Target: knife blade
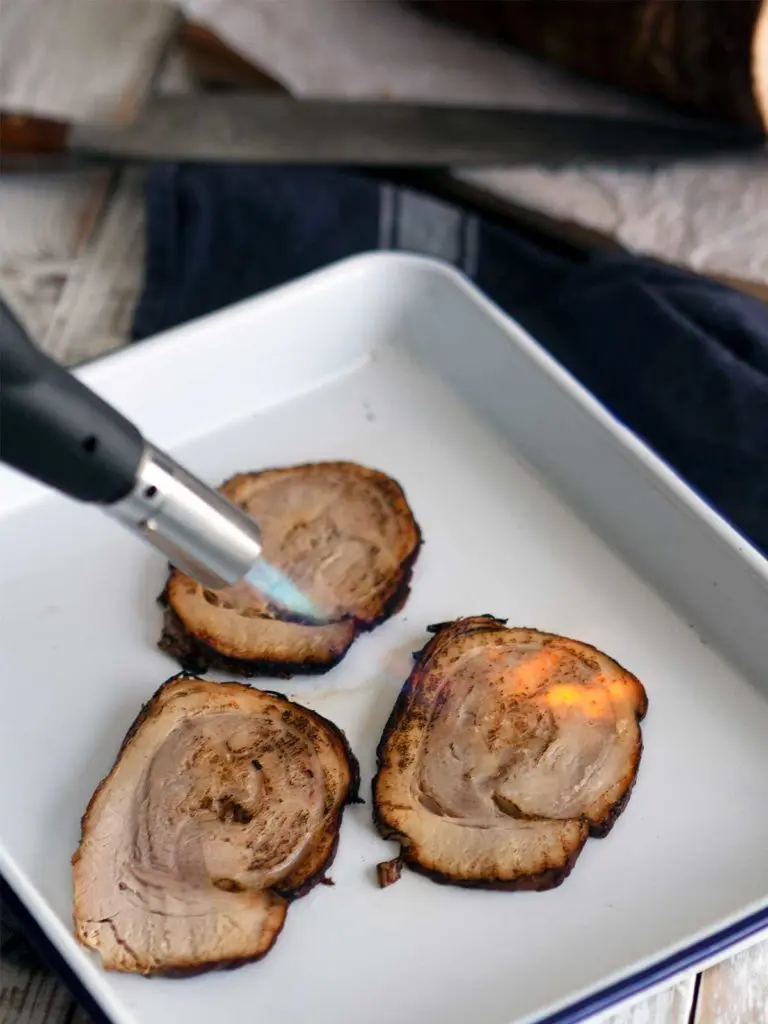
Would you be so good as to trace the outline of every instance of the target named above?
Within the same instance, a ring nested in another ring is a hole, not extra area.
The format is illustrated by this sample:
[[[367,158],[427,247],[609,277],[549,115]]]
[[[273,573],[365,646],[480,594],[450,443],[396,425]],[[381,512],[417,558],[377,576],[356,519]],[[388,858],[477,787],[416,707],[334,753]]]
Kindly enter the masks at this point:
[[[153,98],[133,123],[115,126],[84,124],[64,127],[50,121],[49,144],[23,146],[4,145],[3,165],[6,169],[53,157],[109,163],[158,161],[311,164],[418,167],[525,165],[560,167],[574,164],[643,165],[741,150],[766,150],[766,136],[754,130],[678,117],[650,121],[592,114],[478,106],[338,100],[305,100],[247,92],[229,92]]]

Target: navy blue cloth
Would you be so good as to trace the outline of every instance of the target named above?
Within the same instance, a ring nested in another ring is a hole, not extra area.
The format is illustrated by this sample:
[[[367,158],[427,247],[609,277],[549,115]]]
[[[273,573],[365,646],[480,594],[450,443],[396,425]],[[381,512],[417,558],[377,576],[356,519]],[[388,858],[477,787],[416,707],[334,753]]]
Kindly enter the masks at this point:
[[[441,257],[463,269],[494,302],[514,317],[602,401],[759,548],[768,553],[768,307],[756,300],[690,273],[621,253],[574,256],[554,253],[512,230],[405,188],[332,169],[163,166],[154,170],[148,180],[148,247],[146,284],[135,314],[134,333],[136,340],[252,295],[351,254],[378,248],[409,250]]]

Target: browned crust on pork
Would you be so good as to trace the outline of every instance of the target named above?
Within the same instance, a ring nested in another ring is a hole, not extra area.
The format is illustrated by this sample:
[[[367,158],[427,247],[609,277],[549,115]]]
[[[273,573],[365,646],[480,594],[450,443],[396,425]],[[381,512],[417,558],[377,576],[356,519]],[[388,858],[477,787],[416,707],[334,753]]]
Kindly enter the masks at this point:
[[[299,464],[287,467],[274,467],[262,470],[235,474],[222,484],[220,490],[230,498],[239,484],[257,478],[282,475],[288,472],[297,474],[305,473],[310,474],[331,473],[343,470],[352,471],[361,479],[375,481],[377,489],[386,494],[396,518],[409,523],[414,535],[413,549],[409,556],[401,561],[398,574],[393,574],[388,590],[382,592],[380,605],[371,616],[356,620],[360,626],[360,631],[374,628],[401,608],[408,596],[411,573],[423,541],[421,530],[401,485],[387,473],[350,461],[337,460]]]
[[[381,862],[377,865],[377,880],[380,888],[385,888],[397,882],[401,876],[403,865],[403,859],[401,855],[387,861]]]
[[[271,932],[269,944],[262,950],[252,955],[222,960],[190,960],[186,963],[157,969],[147,972],[142,972],[140,976],[148,978],[159,977],[172,980],[180,980],[214,972],[234,970],[263,960],[273,948],[283,930],[287,916],[287,901],[285,902],[281,923]],[[139,973],[129,971],[124,968],[111,968],[118,973]]]
[[[400,854],[394,860],[384,863],[389,864],[399,861],[400,865],[406,864],[410,869],[438,884],[454,886],[462,888],[512,892],[537,891],[545,891],[560,886],[570,874],[590,833],[585,825],[583,838],[580,846],[569,856],[561,867],[548,869],[511,880],[491,877],[480,880],[442,871],[433,865],[427,864],[412,852],[407,839],[389,826],[380,814],[375,794],[376,779],[374,778],[373,822],[382,838],[400,842]],[[379,874],[379,883],[382,888],[381,878]],[[377,865],[377,870],[385,865]]]
[[[352,635],[349,642],[328,653],[327,659],[320,661],[279,661],[267,659],[240,659],[222,654],[188,631],[171,607],[164,604],[162,633],[158,645],[159,649],[172,656],[186,672],[203,675],[212,670],[231,673],[244,678],[269,677],[279,679],[289,679],[296,675],[321,675],[329,671],[341,662],[359,633],[357,629]],[[165,603],[165,591],[159,600]]]
[[[379,489],[385,492],[397,516],[409,521],[414,533],[414,543],[411,553],[401,563],[379,607],[373,615],[364,619],[345,616],[353,625],[349,636],[344,641],[328,647],[324,657],[285,659],[278,660],[270,657],[242,658],[220,652],[213,644],[214,637],[198,635],[188,628],[174,609],[169,594],[170,582],[183,575],[171,565],[168,580],[157,601],[163,609],[163,623],[158,647],[176,660],[184,671],[202,675],[212,670],[230,672],[243,678],[267,677],[289,679],[296,675],[320,675],[329,671],[341,662],[354,642],[361,634],[371,631],[403,608],[410,594],[413,571],[423,543],[422,533],[400,484],[385,474],[354,463],[337,461],[321,463],[307,463],[287,468],[292,472],[335,471],[343,467],[352,467],[362,478],[375,479]],[[255,472],[236,474],[225,481],[219,489],[226,494],[235,489],[241,481],[285,471],[273,468]]]
[[[229,971],[261,961],[273,948],[283,929],[287,915],[284,914],[282,923],[279,928],[275,931],[270,944],[265,950],[252,956],[243,957],[220,961],[206,961],[190,962],[188,966],[176,966],[163,969],[144,976],[149,977],[161,977],[173,980],[179,980],[198,976],[216,971]]]
[[[269,690],[259,690],[281,703],[299,710],[334,737],[347,763],[350,775],[350,782],[346,798],[340,805],[334,824],[339,826],[345,806],[364,802],[360,796],[360,769],[358,760],[351,748],[344,732],[335,723],[314,711],[278,692]],[[99,794],[112,778],[126,749],[136,736],[140,729],[158,707],[164,693],[169,686],[188,679],[192,682],[203,682],[185,671],[169,677],[142,706],[123,739],[110,771],[97,785],[81,818],[81,841],[85,833],[91,811]],[[296,899],[308,893],[314,886],[322,881],[325,873],[332,864],[337,848],[337,844],[330,850],[320,866],[309,878],[294,889],[286,888],[279,893],[287,899]],[[237,688],[243,690],[253,689],[245,683],[232,682],[214,684],[218,686]],[[80,846],[72,856],[72,864],[79,860]]]
[[[339,756],[345,760],[349,774],[347,791],[326,831],[327,841],[322,856],[307,876],[296,877],[293,885],[275,887],[271,890],[283,903],[283,912],[281,921],[271,934],[265,947],[253,955],[221,960],[190,960],[188,964],[163,967],[141,973],[147,977],[187,978],[212,971],[231,970],[262,959],[272,949],[284,926],[288,904],[308,894],[316,885],[326,882],[327,873],[336,856],[343,813],[348,805],[364,802],[360,796],[360,767],[343,730],[330,720],[282,694],[271,690],[259,690],[277,702],[296,709],[333,737]],[[187,680],[193,683],[204,681],[183,671],[168,678],[142,706],[123,738],[111,769],[95,788],[81,818],[81,833],[78,846],[71,859],[73,866],[79,861],[92,810],[99,795],[113,777],[124,753],[136,738],[141,728],[153,714],[162,712],[162,699],[165,692],[171,685]],[[246,684],[237,682],[215,683],[206,685],[243,690],[254,689]],[[73,904],[73,919],[76,937],[78,919],[77,906]],[[115,970],[132,973],[124,967]]]
[[[625,785],[622,794],[608,809],[599,821],[582,820],[583,834],[580,845],[567,857],[562,865],[511,880],[491,877],[479,879],[441,871],[439,867],[426,861],[420,851],[414,852],[408,838],[389,825],[380,809],[377,789],[385,765],[385,752],[392,735],[398,728],[409,707],[411,690],[429,668],[431,656],[441,643],[441,635],[447,630],[455,631],[457,637],[475,633],[493,632],[507,626],[507,620],[486,614],[464,619],[433,624],[425,628],[433,636],[420,651],[414,653],[415,665],[399,693],[377,745],[376,754],[377,769],[372,782],[373,802],[372,814],[374,825],[382,838],[400,843],[400,853],[397,860],[437,883],[469,888],[505,891],[544,891],[560,886],[570,874],[588,838],[603,838],[608,835],[627,805],[635,784],[643,751],[642,734],[640,733],[630,768],[621,781]],[[638,723],[644,719],[648,708],[647,694],[640,681],[613,658],[609,658],[622,672],[639,686],[643,698],[635,716]],[[557,634],[547,633],[532,627],[519,627],[556,640],[571,640]],[[580,646],[606,657],[598,648],[583,641],[576,641]]]
[[[427,866],[403,849],[402,859],[411,869],[438,884],[455,886],[461,888],[511,892],[536,892],[545,891],[559,887],[569,876],[584,846],[584,842],[568,857],[562,868],[550,868],[543,871],[511,880],[494,878],[479,880],[445,873],[435,868]]]

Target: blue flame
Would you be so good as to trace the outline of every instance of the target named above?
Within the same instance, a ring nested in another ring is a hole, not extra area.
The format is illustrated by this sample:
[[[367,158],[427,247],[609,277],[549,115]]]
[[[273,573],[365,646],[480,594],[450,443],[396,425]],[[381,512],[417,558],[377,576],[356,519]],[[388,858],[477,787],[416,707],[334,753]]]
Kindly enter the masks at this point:
[[[253,567],[245,577],[245,581],[256,589],[272,604],[277,606],[277,612],[284,611],[297,621],[312,624],[324,624],[328,622],[328,617],[314,602],[281,571],[262,558]]]

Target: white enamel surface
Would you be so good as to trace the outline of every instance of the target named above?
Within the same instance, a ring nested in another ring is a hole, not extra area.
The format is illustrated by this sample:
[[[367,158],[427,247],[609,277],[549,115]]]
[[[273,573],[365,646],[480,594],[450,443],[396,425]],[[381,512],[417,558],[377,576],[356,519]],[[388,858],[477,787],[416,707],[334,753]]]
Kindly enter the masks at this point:
[[[80,815],[139,707],[176,666],[154,648],[161,616],[153,601],[165,577],[162,560],[98,512],[52,497],[8,471],[0,471],[0,866],[80,976],[119,1024],[245,1020],[266,1024],[512,1023],[530,1022],[768,903],[768,683],[761,665],[768,612],[767,565],[511,324],[449,269],[410,257],[373,256],[356,259],[266,296],[182,328],[83,371],[83,377],[135,419],[148,437],[214,483],[239,470],[329,458],[357,460],[393,474],[405,489],[426,537],[409,602],[399,615],[355,644],[346,660],[325,678],[266,683],[305,702],[342,726],[362,763],[364,804],[347,811],[331,888],[321,887],[290,909],[283,935],[264,962],[235,971],[176,982],[107,975],[71,938],[69,858],[77,843]],[[603,649],[642,678],[650,699],[640,777],[627,810],[607,840],[589,841],[568,882],[545,894],[481,893],[441,887],[405,871],[399,884],[381,892],[374,884],[375,864],[394,852],[371,828],[369,791],[374,746],[428,623],[483,612],[580,638]]]

